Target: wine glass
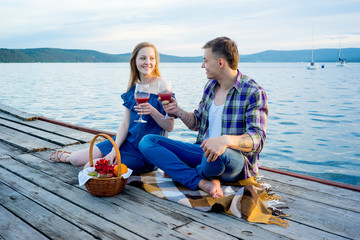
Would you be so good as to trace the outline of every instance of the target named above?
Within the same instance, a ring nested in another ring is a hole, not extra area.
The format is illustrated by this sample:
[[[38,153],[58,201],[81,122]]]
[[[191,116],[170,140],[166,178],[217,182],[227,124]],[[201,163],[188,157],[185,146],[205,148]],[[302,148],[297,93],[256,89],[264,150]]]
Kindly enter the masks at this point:
[[[173,93],[170,81],[163,79],[162,79],[158,81],[158,96],[160,97],[160,101],[164,101],[166,100],[170,101],[171,98]],[[162,119],[171,119],[174,117],[169,117],[167,111],[166,114]]]
[[[145,103],[149,100],[150,96],[150,89],[149,84],[137,83],[136,84],[134,95],[135,99],[137,103],[138,104]],[[145,123],[147,123],[147,121],[142,119],[142,115],[139,116],[141,117],[137,120],[133,120],[136,122]]]

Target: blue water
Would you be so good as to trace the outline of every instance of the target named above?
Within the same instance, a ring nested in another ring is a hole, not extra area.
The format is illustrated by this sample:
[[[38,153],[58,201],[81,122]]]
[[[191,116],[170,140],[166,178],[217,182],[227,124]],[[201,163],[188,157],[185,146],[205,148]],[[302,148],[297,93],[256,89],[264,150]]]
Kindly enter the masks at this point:
[[[267,140],[261,156],[260,165],[281,169],[360,186],[360,63],[350,63],[344,68],[336,67],[334,63],[323,63],[325,68],[314,71],[306,70],[306,63],[240,63],[239,67],[243,73],[255,79],[267,91],[269,102],[269,119],[267,129]],[[126,90],[129,76],[128,63],[28,63],[26,64],[0,64],[0,99],[1,103],[26,111],[62,121],[98,129],[116,132],[123,115],[123,109],[120,95]],[[204,70],[200,68],[200,63],[162,63],[160,69],[163,76],[171,81],[179,103],[183,108],[189,111],[196,108],[206,81]],[[175,130],[168,137],[190,142],[195,142],[196,133],[186,129],[180,120],[176,120]]]

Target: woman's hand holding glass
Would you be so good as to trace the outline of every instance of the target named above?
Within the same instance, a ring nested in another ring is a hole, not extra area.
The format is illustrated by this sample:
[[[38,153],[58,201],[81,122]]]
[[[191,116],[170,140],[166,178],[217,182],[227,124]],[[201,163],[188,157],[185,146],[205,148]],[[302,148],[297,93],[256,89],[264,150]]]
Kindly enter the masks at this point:
[[[136,107],[135,105],[135,110],[140,114],[140,118],[134,122],[146,123],[148,122],[142,119],[142,115],[144,115],[144,111],[142,108],[149,104],[147,103],[150,97],[150,89],[149,84],[137,83],[136,84],[134,95],[136,101],[138,105]]]

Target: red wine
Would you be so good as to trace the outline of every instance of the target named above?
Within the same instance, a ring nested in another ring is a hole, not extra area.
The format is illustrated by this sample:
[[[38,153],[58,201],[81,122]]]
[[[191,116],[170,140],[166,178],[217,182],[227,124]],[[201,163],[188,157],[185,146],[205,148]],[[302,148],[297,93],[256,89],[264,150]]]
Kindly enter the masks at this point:
[[[158,93],[159,97],[160,97],[161,101],[168,100],[170,100],[172,96],[172,93]]]
[[[135,97],[136,102],[139,104],[148,102],[149,98],[150,97],[138,97],[140,98]]]

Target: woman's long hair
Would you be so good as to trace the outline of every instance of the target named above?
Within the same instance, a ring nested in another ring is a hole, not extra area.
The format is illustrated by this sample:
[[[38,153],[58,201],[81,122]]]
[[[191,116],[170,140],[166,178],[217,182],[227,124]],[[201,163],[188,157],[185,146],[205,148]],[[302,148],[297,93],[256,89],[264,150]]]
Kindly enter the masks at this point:
[[[127,92],[136,82],[140,82],[140,77],[139,72],[136,65],[136,59],[139,52],[142,48],[149,47],[153,48],[155,53],[155,60],[156,64],[154,69],[151,74],[153,76],[161,77],[159,69],[159,54],[156,48],[153,44],[146,42],[142,42],[135,46],[134,51],[133,49],[132,55],[130,59],[130,75],[128,87]]]

